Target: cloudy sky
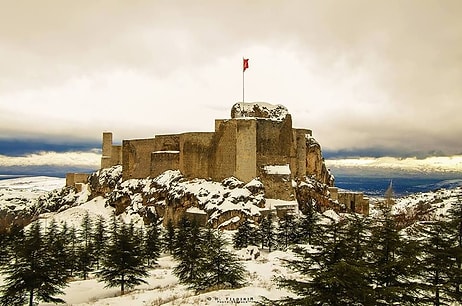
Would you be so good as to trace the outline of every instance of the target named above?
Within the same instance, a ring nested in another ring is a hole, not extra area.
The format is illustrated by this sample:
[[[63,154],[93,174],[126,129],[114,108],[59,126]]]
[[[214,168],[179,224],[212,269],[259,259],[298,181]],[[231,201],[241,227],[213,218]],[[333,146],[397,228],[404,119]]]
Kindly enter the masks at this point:
[[[376,162],[388,157],[424,160],[428,157],[444,156],[454,162],[454,155],[462,155],[462,123],[462,0],[371,1],[293,0],[173,1],[140,0],[66,1],[59,0],[27,1],[0,0],[0,165],[12,167],[17,163],[32,163],[38,159],[62,160],[54,152],[89,152],[87,166],[97,166],[100,156],[91,149],[99,147],[102,131],[113,131],[115,140],[148,137],[158,134],[191,131],[213,131],[215,118],[229,118],[231,105],[242,100],[242,57],[249,58],[250,67],[245,73],[245,100],[283,104],[289,109],[296,127],[310,128],[329,159],[375,158]],[[61,154],[64,165],[70,156]],[[460,160],[454,167],[462,169],[462,164]]]

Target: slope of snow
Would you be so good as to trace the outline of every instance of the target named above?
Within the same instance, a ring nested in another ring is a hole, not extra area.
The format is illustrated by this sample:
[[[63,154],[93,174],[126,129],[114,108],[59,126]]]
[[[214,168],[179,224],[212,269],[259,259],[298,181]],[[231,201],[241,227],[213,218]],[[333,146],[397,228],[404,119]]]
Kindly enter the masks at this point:
[[[39,219],[46,227],[46,223],[51,219],[53,219],[59,223],[62,223],[66,222],[69,226],[73,227],[78,228],[87,212],[88,212],[90,218],[94,220],[101,216],[106,219],[110,218],[114,210],[114,209],[106,204],[106,200],[101,197],[97,197],[81,205],[67,209],[63,211],[57,213],[57,212],[41,214]]]
[[[392,208],[392,213],[397,214],[404,214],[412,216],[418,214],[426,214],[428,218],[443,218],[454,203],[461,203],[462,199],[462,186],[454,189],[441,189],[433,192],[419,193],[413,194],[396,200],[395,204]]]
[[[34,177],[23,177],[11,179],[0,180],[0,189],[17,190],[45,191],[49,191],[60,188],[65,186],[65,179],[63,178],[52,177],[42,176],[38,176]]]
[[[67,305],[74,305],[87,306],[91,305],[98,306],[109,305],[113,306],[176,305],[205,305],[236,304],[251,305],[263,296],[273,299],[279,298],[290,294],[285,290],[278,289],[272,279],[276,276],[291,274],[283,264],[281,259],[293,258],[292,253],[288,252],[275,251],[270,253],[262,252],[260,257],[256,260],[251,260],[243,262],[247,271],[246,280],[246,286],[238,289],[228,290],[221,290],[198,294],[178,283],[178,279],[172,274],[172,270],[176,263],[171,256],[163,255],[158,259],[158,267],[150,271],[150,276],[144,279],[149,283],[137,286],[120,297],[120,288],[104,288],[104,283],[100,283],[96,279],[82,280],[70,282],[68,287],[63,290],[64,294],[58,297],[65,299]],[[40,306],[50,306],[55,304],[41,302]]]

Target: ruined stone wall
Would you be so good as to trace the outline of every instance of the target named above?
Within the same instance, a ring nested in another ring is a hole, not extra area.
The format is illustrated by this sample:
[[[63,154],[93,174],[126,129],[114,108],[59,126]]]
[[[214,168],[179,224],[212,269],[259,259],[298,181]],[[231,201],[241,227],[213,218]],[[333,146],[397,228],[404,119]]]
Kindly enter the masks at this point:
[[[215,120],[215,131],[213,139],[213,149],[210,173],[212,179],[219,181],[230,176],[230,174],[235,174],[236,164],[236,156],[237,120]]]
[[[151,171],[156,172],[155,167],[152,171],[151,155],[152,152],[161,151],[179,150],[179,135],[158,135],[154,138],[144,139],[124,140],[122,144],[122,156],[123,176],[123,180],[135,178],[144,178],[151,175]]]
[[[120,145],[112,145],[111,152],[110,160],[111,166],[110,164],[111,168],[113,166],[122,164],[122,146]]]
[[[176,170],[180,168],[179,164],[180,162],[180,151],[156,151],[151,153],[151,167],[150,176],[155,177],[168,170]]]
[[[237,125],[236,142],[236,167],[234,175],[236,178],[244,182],[249,182],[257,176],[257,171],[256,167],[257,163],[256,158],[256,130],[257,120],[245,120],[236,120]]]
[[[88,179],[90,175],[86,173],[66,173],[66,186],[71,187],[77,188],[77,192],[79,192],[83,190],[83,186],[88,183]]]
[[[123,140],[122,145],[122,168],[123,166],[122,174],[123,180],[126,180],[136,178],[144,178],[149,176],[151,172],[151,152],[155,151],[155,138],[149,139],[143,139],[127,140]]]
[[[265,170],[267,166],[280,166],[284,167],[289,165],[291,172],[293,165],[294,159],[296,152],[293,135],[292,122],[290,115],[287,115],[285,119],[280,121],[261,119],[257,119],[257,136],[256,143],[257,165],[257,174],[265,187],[265,193],[268,198],[276,198],[286,200],[294,200],[294,191],[291,184],[292,177],[291,173],[269,173]]]
[[[359,192],[345,192],[339,191],[338,194],[338,202],[345,205],[346,209],[346,211],[351,212],[349,211],[363,214],[368,215],[369,211],[369,199],[366,197],[364,197],[363,193]]]
[[[113,166],[122,164],[122,146],[118,145],[113,145],[113,134],[110,132],[104,132],[103,135],[102,147],[101,168],[108,168]]]
[[[111,132],[104,132],[103,135],[102,147],[101,168],[108,168],[112,166],[113,166],[111,161],[112,149],[112,141],[113,136]]]
[[[211,161],[212,147],[214,133],[208,132],[198,132],[194,133],[185,133],[180,135],[179,148],[180,154],[179,165],[179,169],[186,177],[197,178],[209,178],[210,176],[209,170]]]
[[[290,115],[287,115],[283,121],[277,121],[262,119],[257,119],[257,138],[256,142],[257,162],[257,167],[268,165],[281,165],[290,163],[293,141],[292,121]]]
[[[294,152],[290,154],[292,155],[291,161],[292,177],[302,179],[307,175],[307,140],[306,142],[307,135],[311,135],[311,130],[305,129],[293,129],[293,135],[294,143],[292,146]]]

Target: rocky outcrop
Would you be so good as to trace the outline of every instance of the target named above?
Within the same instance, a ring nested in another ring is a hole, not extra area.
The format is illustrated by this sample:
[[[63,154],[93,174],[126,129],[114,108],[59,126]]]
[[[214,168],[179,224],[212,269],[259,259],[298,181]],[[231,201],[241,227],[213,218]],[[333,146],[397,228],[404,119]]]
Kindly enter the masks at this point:
[[[320,144],[311,136],[307,136],[306,143],[307,141],[307,158],[306,156],[307,164],[307,173],[310,173],[315,180],[329,186],[334,186],[334,177],[327,168],[324,161]]]
[[[246,184],[234,178],[228,178],[219,183],[202,179],[187,180],[178,170],[169,170],[154,178],[123,180],[119,165],[111,168],[102,169],[90,176],[90,183],[92,190],[90,198],[102,195],[106,200],[107,204],[114,207],[117,214],[124,212],[131,214],[138,214],[148,220],[151,213],[166,223],[169,219],[176,223],[186,214],[193,216],[206,216],[205,220],[213,227],[225,229],[235,229],[246,219],[258,220],[260,215],[259,208],[264,207],[265,201],[264,188],[260,181],[256,179]]]
[[[231,118],[253,117],[260,118],[265,118],[278,121],[282,121],[289,114],[288,109],[284,106],[279,104],[277,105],[273,105],[268,103],[260,102],[255,102],[251,103],[235,103],[231,109]]]
[[[329,185],[322,183],[318,181],[314,177],[310,178],[305,178],[305,180],[295,182],[296,196],[300,211],[305,214],[313,208],[314,208],[319,212],[323,212],[327,210],[332,209],[338,212],[343,212],[345,209],[338,202],[331,199],[329,189]]]

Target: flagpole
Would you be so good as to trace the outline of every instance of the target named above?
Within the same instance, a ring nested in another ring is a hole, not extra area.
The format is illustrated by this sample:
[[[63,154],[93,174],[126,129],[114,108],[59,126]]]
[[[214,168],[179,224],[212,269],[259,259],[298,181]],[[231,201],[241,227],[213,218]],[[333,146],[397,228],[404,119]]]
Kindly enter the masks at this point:
[[[243,69],[242,76],[242,96],[243,94],[242,103],[242,116],[245,117],[245,103],[244,96],[245,98],[244,92],[245,94],[244,87],[245,89],[244,84],[245,84],[244,79],[245,73],[245,69]],[[244,57],[243,60],[244,62]]]

